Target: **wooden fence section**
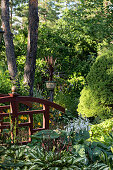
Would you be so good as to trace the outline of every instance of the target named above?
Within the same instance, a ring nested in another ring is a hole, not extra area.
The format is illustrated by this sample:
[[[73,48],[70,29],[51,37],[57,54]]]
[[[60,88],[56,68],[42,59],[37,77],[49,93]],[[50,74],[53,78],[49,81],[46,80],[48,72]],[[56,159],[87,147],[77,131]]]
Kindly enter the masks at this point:
[[[13,130],[15,125],[17,126],[15,127],[28,127],[29,131],[28,133],[29,135],[29,139],[20,143],[27,143],[31,141],[30,135],[31,135],[35,132],[41,130],[49,129],[49,115],[50,107],[52,107],[64,113],[65,111],[65,109],[59,105],[44,99],[37,98],[25,96],[20,96],[14,93],[12,93],[8,95],[0,95],[0,103],[6,104],[8,103],[10,104],[6,105],[0,106],[0,133],[4,132],[3,131],[3,129],[10,129],[12,125],[12,128]],[[43,126],[42,128],[34,129],[33,126],[33,115],[36,114],[43,114]],[[20,123],[19,124],[18,117],[21,115],[27,115],[28,117],[28,122]],[[32,110],[32,104],[34,103],[38,103],[42,105],[43,107],[43,109],[39,110]],[[20,110],[19,105],[20,103],[25,105],[28,106],[29,110],[23,111]],[[5,122],[2,120],[6,117],[9,117],[10,115],[11,121],[12,122]],[[13,131],[12,129],[11,135],[13,140]],[[16,135],[18,135],[18,128],[16,130]],[[7,114],[6,110],[8,109],[10,110],[10,114],[9,111]]]

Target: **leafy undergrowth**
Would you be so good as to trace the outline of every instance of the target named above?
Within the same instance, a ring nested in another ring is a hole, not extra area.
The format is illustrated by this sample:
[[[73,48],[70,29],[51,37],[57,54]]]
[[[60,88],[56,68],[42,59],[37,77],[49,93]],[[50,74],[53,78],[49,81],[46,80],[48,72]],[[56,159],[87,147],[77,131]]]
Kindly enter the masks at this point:
[[[46,131],[41,131],[32,136],[32,141],[30,144],[26,145],[19,146],[15,144],[14,145],[10,144],[6,146],[1,146],[0,149],[0,169],[19,170],[19,169],[28,170],[62,170],[96,170],[112,170],[113,168],[113,147],[112,143],[108,146],[100,142],[89,142],[88,140],[90,136],[89,137],[89,132],[85,130],[83,131],[79,131],[79,133],[76,133],[73,131],[68,132],[63,130],[63,131],[55,130],[57,131],[49,130],[44,130]],[[111,135],[112,139],[113,139],[112,133]]]
[[[92,141],[101,141],[103,143],[107,143],[105,144],[109,146],[111,142],[113,145],[113,140],[111,135],[110,134],[113,130],[113,118],[110,119],[107,119],[101,123],[99,124],[92,125],[90,131],[89,131],[91,138]]]

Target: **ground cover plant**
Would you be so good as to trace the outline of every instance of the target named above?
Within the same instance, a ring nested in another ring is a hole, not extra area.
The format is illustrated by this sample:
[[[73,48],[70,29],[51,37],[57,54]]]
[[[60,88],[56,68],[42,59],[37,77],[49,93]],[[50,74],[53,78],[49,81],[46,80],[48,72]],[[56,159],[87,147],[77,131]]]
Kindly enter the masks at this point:
[[[9,147],[1,147],[0,150],[1,157],[0,162],[0,167],[4,169],[22,169],[51,169],[49,168],[56,169],[76,169],[91,169],[89,168],[96,169],[103,169],[107,168],[108,169],[113,168],[112,159],[113,161],[113,154],[109,147],[98,142],[93,143],[89,143],[85,141],[86,140],[82,138],[80,139],[79,137],[79,141],[75,140],[76,144],[74,144],[74,147],[71,147],[70,151],[64,150],[58,151],[60,152],[54,150],[54,144],[52,149],[48,151],[44,148],[43,147],[41,148],[35,144],[35,146],[21,146],[13,145]],[[40,139],[35,136],[35,140]],[[53,138],[52,135],[49,140]]]
[[[80,170],[91,169],[105,169],[112,170],[113,166],[113,145],[112,141],[109,145],[106,142],[102,143],[98,141],[90,141],[90,135],[88,131],[90,127],[89,121],[84,119],[80,117],[80,118],[72,121],[72,119],[70,123],[66,125],[65,130],[58,129],[54,130],[47,130],[38,132],[33,135],[32,136],[32,142],[27,145],[20,146],[16,144],[8,143],[4,146],[0,146],[0,168],[3,169],[38,169],[46,170],[53,169],[59,169],[57,170],[66,169],[76,169]],[[113,141],[113,135],[112,137],[111,135],[112,139]]]

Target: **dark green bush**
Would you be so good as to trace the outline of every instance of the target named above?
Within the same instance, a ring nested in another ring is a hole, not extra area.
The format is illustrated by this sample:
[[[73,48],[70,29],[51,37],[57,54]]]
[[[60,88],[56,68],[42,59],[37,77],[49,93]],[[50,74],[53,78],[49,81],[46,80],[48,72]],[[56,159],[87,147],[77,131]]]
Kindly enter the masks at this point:
[[[95,62],[91,68],[90,71],[87,76],[87,86],[85,86],[81,93],[80,102],[78,106],[78,112],[80,113],[84,116],[90,117],[95,116],[95,117],[97,116],[100,118],[108,118],[112,116],[113,112],[113,44],[112,46],[104,48],[100,53],[97,58]]]

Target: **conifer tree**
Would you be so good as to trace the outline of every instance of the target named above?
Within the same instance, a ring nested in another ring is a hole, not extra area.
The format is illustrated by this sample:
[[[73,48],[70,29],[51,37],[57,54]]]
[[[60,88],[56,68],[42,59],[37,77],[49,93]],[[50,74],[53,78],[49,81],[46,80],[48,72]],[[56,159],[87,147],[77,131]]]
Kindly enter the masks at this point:
[[[39,20],[38,15],[38,0],[29,0],[29,19],[28,34],[28,38],[27,53],[25,66],[24,73],[24,83],[28,85],[30,89],[29,93],[32,97],[33,93],[33,87],[35,71],[36,61],[37,49],[37,45],[38,29],[38,24]]]
[[[9,72],[12,80],[14,80],[16,78],[17,72],[16,61],[14,49],[13,38],[13,34],[11,32],[9,18],[9,0],[1,0],[2,19],[2,25],[4,32],[4,38],[6,50],[7,61],[8,67]]]

